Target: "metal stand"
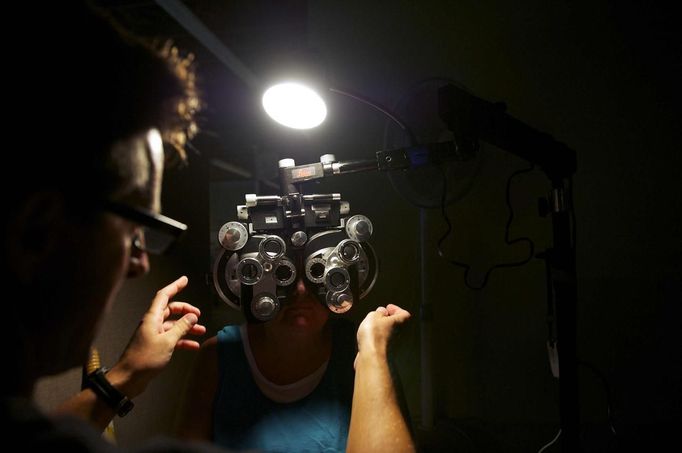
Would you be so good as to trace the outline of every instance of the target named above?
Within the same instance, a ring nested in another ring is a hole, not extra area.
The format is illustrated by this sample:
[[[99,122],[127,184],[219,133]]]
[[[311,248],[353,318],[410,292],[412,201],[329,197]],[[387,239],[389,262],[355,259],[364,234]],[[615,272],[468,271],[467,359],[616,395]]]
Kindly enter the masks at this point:
[[[439,113],[454,134],[457,147],[474,148],[479,140],[484,140],[541,167],[551,182],[552,189],[549,210],[551,214],[553,231],[553,247],[547,251],[546,257],[549,270],[550,283],[549,294],[553,297],[556,308],[557,342],[559,369],[561,436],[562,452],[573,453],[580,451],[579,433],[580,423],[576,344],[577,294],[575,250],[572,238],[571,215],[571,194],[566,192],[564,181],[576,172],[576,156],[575,152],[549,135],[536,130],[506,114],[504,104],[485,101],[453,85],[448,85],[439,89]]]
[[[540,167],[550,179],[552,188],[549,202],[553,231],[553,247],[546,252],[549,280],[548,297],[552,299],[556,307],[557,345],[559,368],[561,436],[562,451],[566,453],[580,452],[579,431],[580,427],[576,345],[577,297],[575,254],[572,232],[571,194],[566,192],[564,183],[576,170],[576,155],[574,151],[547,134],[536,130],[506,114],[504,104],[492,103],[476,97],[453,85],[446,85],[439,90],[439,113],[455,136],[454,142],[435,143],[418,145],[410,134],[411,146],[402,149],[378,151],[375,160],[337,162],[333,156],[318,163],[280,169],[281,185],[294,190],[296,184],[332,175],[364,171],[385,171],[415,168],[429,163],[438,165],[448,160],[466,161],[477,149],[479,140],[483,140],[510,152]],[[426,424],[432,425],[430,413],[431,381],[424,381]],[[430,306],[422,304],[422,319],[425,329],[430,321]],[[388,115],[405,130],[410,131],[398,119],[368,101],[362,100]],[[430,367],[430,355],[423,352],[423,367]],[[430,332],[426,328],[422,333],[424,339],[429,339]]]
[[[553,189],[550,204],[553,232],[553,247],[547,251],[551,289],[555,303],[557,330],[557,342],[559,358],[559,376],[561,435],[560,439],[563,452],[580,452],[579,433],[580,426],[579,417],[579,393],[578,388],[576,339],[577,310],[577,292],[575,258],[575,252],[572,235],[570,212],[562,180],[552,180]]]

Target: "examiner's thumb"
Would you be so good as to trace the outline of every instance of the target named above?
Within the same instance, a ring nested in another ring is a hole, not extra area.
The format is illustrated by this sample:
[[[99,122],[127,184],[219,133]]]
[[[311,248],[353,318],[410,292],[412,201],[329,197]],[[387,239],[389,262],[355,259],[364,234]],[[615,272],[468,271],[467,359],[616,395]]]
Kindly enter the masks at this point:
[[[181,318],[176,321],[174,325],[169,331],[169,333],[172,332],[176,342],[189,333],[192,327],[198,322],[198,318],[196,314],[192,313],[187,313]]]

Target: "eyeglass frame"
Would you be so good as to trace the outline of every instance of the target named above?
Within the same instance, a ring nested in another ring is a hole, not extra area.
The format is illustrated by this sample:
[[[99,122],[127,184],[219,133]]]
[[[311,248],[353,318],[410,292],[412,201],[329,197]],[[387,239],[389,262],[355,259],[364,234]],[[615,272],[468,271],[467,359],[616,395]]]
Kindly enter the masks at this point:
[[[142,251],[157,254],[163,254],[173,247],[173,246],[188,228],[187,225],[169,217],[151,211],[143,208],[111,200],[105,200],[103,207],[106,210],[149,229],[161,232],[168,235],[173,239],[161,250],[155,251],[149,250],[143,245],[139,239],[139,234],[135,236],[133,246]]]

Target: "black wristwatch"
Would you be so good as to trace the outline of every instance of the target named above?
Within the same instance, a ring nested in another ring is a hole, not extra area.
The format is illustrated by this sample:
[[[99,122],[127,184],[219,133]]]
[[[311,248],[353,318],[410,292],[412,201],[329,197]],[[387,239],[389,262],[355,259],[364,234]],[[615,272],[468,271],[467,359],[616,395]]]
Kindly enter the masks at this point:
[[[121,392],[111,385],[105,375],[109,370],[104,367],[100,367],[88,375],[86,379],[87,387],[91,389],[109,406],[116,412],[118,416],[122,417],[129,413],[134,406],[133,402]]]

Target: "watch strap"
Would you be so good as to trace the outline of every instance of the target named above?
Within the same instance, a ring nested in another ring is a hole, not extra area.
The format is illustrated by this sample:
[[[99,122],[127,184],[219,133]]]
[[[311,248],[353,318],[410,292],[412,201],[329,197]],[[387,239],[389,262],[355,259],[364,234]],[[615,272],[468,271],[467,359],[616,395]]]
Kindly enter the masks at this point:
[[[117,389],[107,380],[106,375],[108,369],[104,367],[99,367],[87,376],[86,383],[88,388],[92,389],[98,397],[102,399],[105,403],[115,411],[118,416],[123,417],[134,407],[134,403],[130,399]]]

